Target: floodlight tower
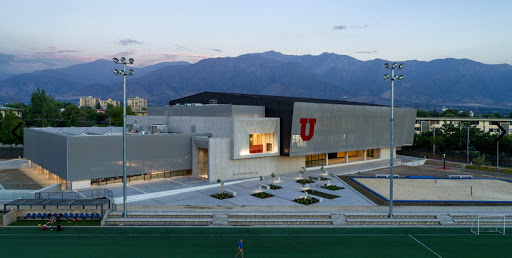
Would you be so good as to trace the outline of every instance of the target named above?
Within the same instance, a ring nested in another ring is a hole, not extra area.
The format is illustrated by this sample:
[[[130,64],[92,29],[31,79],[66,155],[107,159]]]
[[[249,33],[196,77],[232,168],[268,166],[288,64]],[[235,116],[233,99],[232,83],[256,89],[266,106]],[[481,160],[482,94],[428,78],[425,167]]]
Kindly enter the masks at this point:
[[[384,66],[385,69],[391,69],[391,77],[388,73],[384,75],[384,80],[391,80],[391,99],[390,132],[390,189],[389,214],[389,218],[392,218],[393,214],[392,209],[393,211],[393,168],[394,146],[394,81],[402,80],[404,77],[404,75],[395,75],[394,73],[395,69],[404,69],[404,64],[397,65],[399,64],[393,63],[390,67],[389,63],[385,63]]]
[[[127,217],[127,207],[126,203],[127,199],[127,185],[126,160],[126,76],[130,76],[134,74],[133,69],[130,69],[127,74],[126,69],[126,64],[133,64],[135,59],[131,58],[127,61],[125,57],[121,57],[120,59],[116,58],[113,58],[113,62],[117,64],[123,64],[123,70],[118,70],[114,68],[113,71],[114,75],[123,75],[123,217]]]

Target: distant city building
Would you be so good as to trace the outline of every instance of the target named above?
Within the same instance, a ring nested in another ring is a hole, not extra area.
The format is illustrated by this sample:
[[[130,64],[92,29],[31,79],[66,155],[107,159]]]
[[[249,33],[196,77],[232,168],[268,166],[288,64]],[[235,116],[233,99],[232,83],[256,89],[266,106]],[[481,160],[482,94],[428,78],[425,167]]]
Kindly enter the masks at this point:
[[[99,98],[95,98],[91,96],[86,97],[88,98],[80,98],[80,103],[79,107],[90,107],[95,108],[100,101],[100,99]]]
[[[0,112],[2,115],[3,118],[8,110],[12,110],[16,116],[17,115],[20,119],[22,116],[22,110],[20,109],[9,107],[0,106]]]
[[[138,115],[147,115],[147,99],[143,98],[139,98],[138,96],[135,98],[128,98],[127,101],[127,106],[129,106],[132,110],[132,111]]]
[[[116,100],[113,100],[109,98],[108,100],[100,100],[100,107],[103,109],[107,109],[109,103],[110,104],[114,106],[120,106],[120,101]]]
[[[512,122],[512,118],[489,118],[467,117],[417,117],[415,124],[415,133],[419,134],[424,132],[431,131],[435,128],[437,129],[441,128],[445,124],[451,124],[455,126],[464,126],[464,124],[469,124],[473,127],[475,127],[485,132],[489,132],[493,134],[501,133],[497,125],[493,124],[496,122],[499,122],[501,126],[505,129],[507,134],[510,132],[510,125]]]
[[[79,107],[88,107],[95,108],[99,105],[101,109],[106,109],[108,105],[108,104],[112,104],[114,106],[120,106],[120,101],[110,99],[104,100],[99,99],[101,98],[95,98],[91,96],[86,97],[88,98],[80,98],[80,103]]]

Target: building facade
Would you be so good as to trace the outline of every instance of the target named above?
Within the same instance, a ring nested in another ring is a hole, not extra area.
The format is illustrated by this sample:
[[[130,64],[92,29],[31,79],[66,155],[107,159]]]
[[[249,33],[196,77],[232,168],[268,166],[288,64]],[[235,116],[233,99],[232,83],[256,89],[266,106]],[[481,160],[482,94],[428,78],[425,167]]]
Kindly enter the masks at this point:
[[[108,105],[109,104],[110,104],[116,107],[119,106],[120,106],[120,101],[116,100],[113,100],[109,98],[110,99],[104,100],[100,100],[100,107],[105,110],[107,109]]]
[[[372,160],[389,159],[390,153],[396,151],[389,149],[390,134],[389,129],[390,107],[343,101],[224,93],[205,92],[171,101],[169,106],[149,108],[147,116],[128,116],[127,161],[129,180],[165,177],[174,174],[187,174],[208,179],[211,183],[219,179],[225,180],[294,172],[299,171],[303,167],[312,169],[365,162]],[[72,185],[73,189],[81,188],[105,182],[118,182],[122,172],[122,128],[101,129],[97,128],[30,128],[25,130],[25,156],[40,168]],[[413,144],[415,108],[396,108],[394,143],[397,148]]]
[[[5,118],[5,115],[8,110],[12,110],[14,114],[20,118],[22,118],[22,110],[20,109],[9,107],[0,106],[0,112],[3,118],[4,116]]]
[[[417,117],[415,121],[415,133],[419,134],[441,128],[444,124],[450,124],[456,126],[469,126],[477,128],[485,132],[496,134],[501,133],[501,129],[495,124],[498,123],[506,130],[506,134],[510,133],[510,125],[512,122],[512,118],[490,118],[468,117],[461,118],[453,117]]]

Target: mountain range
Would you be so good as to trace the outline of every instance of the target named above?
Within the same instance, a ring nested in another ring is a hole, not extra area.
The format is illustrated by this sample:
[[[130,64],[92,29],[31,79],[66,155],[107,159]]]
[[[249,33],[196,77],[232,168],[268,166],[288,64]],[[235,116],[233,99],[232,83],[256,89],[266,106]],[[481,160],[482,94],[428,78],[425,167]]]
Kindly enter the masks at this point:
[[[142,68],[133,68],[136,74],[127,78],[127,97],[139,96],[148,99],[148,105],[163,105],[173,99],[205,91],[229,92],[348,100],[382,104],[389,104],[392,84],[383,79],[383,75],[392,71],[384,69],[383,64],[389,61],[379,59],[363,61],[348,56],[329,53],[296,56],[270,51],[268,52],[242,55],[237,57],[229,57],[205,59],[194,64],[183,62],[160,63]],[[422,107],[429,106],[500,106],[509,107],[512,103],[512,66],[507,64],[489,65],[466,59],[455,59],[449,58],[430,61],[420,61],[414,60],[404,61],[405,66],[404,70],[395,70],[396,74],[405,74],[405,79],[394,83],[394,95],[397,105]],[[32,92],[38,88],[42,88],[59,100],[77,102],[79,97],[91,96],[121,100],[122,96],[122,78],[112,74],[112,68],[123,68],[107,60],[97,60],[90,63],[75,65],[65,68],[44,70],[31,73],[14,75],[0,82],[0,101],[20,101],[27,102]]]

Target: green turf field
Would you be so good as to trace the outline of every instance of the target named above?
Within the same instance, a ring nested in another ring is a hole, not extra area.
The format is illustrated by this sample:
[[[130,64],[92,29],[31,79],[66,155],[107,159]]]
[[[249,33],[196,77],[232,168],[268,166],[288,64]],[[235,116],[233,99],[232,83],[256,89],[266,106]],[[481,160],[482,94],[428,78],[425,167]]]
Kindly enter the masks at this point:
[[[180,257],[233,257],[236,252],[238,239],[243,238],[245,257],[510,257],[512,253],[512,235],[487,234],[478,236],[470,233],[468,228],[445,229],[421,228],[357,228],[334,228],[330,229],[322,228],[116,228],[66,228],[62,231],[43,231],[38,228],[22,228],[0,228],[0,249],[3,257]]]

